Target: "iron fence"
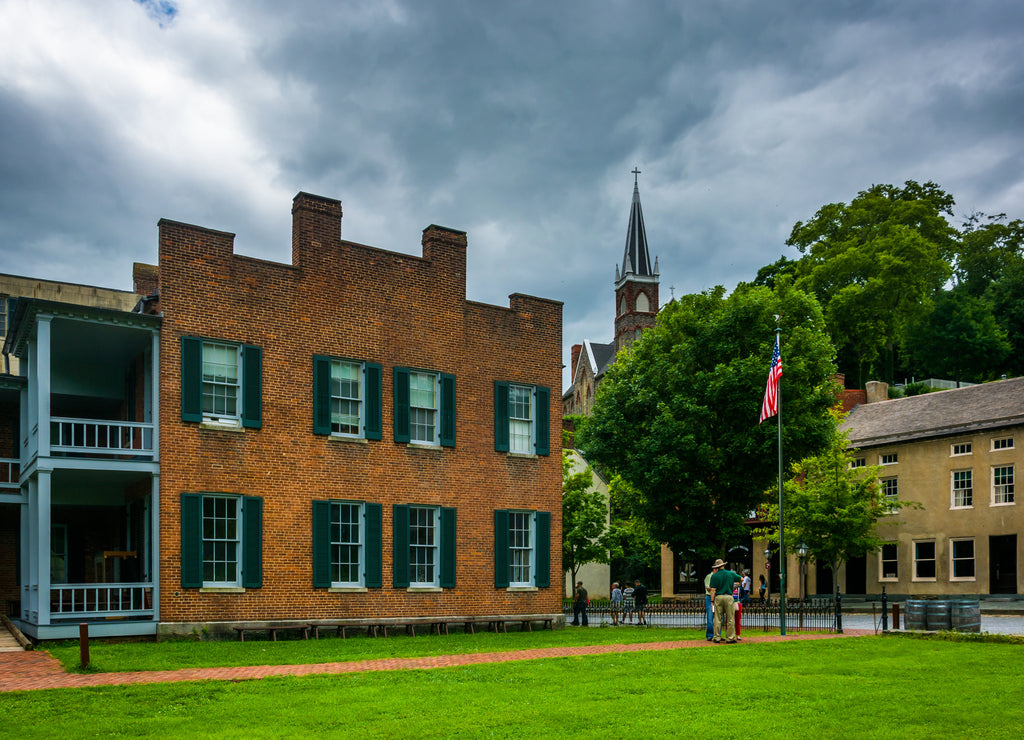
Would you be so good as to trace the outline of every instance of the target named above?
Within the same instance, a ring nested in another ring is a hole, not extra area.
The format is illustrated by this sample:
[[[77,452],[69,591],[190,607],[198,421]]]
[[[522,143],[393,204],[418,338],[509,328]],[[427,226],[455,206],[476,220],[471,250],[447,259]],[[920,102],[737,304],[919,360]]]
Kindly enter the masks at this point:
[[[795,630],[837,632],[837,625],[841,623],[835,599],[827,597],[806,599],[802,601],[786,600],[786,630]],[[707,617],[704,598],[648,604],[645,610],[645,620],[649,626],[658,627],[696,629],[705,630]],[[762,602],[753,598],[743,609],[741,619],[742,630],[776,631],[780,629],[780,605],[778,599]],[[588,619],[591,624],[613,624],[611,606],[609,600],[592,600],[587,609]],[[619,611],[618,620],[624,624],[638,624],[638,615],[635,610],[631,612]],[[567,624],[572,621],[573,611],[571,600],[565,600],[562,605]]]

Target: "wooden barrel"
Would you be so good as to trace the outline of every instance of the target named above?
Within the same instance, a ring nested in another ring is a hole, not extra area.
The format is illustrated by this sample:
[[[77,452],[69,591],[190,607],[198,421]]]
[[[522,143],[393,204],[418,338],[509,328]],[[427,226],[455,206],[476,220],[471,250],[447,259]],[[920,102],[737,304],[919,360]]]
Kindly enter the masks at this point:
[[[926,630],[926,625],[927,601],[908,599],[905,604],[904,624],[906,630]]]
[[[927,629],[931,631],[947,631],[951,630],[950,602],[946,600],[927,601]]]
[[[961,600],[952,602],[951,617],[951,626],[954,631],[963,632],[981,632],[980,608],[980,604],[978,600]]]

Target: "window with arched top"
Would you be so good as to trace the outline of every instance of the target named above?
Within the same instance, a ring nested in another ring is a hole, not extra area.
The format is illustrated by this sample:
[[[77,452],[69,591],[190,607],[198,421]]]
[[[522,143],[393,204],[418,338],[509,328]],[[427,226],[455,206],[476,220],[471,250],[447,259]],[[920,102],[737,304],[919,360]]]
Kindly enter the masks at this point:
[[[637,294],[636,303],[636,310],[639,312],[650,312],[650,302],[646,294],[641,292]]]
[[[627,304],[625,296],[623,296],[620,301],[619,306],[619,312],[618,310],[619,315],[624,315],[627,311]]]

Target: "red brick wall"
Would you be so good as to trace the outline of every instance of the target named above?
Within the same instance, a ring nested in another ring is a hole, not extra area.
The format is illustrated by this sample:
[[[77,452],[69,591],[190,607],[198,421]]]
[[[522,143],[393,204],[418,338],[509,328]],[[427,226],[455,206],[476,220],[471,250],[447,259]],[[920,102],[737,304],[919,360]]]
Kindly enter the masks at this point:
[[[631,280],[626,282],[616,291],[615,296],[616,303],[615,338],[616,352],[638,339],[642,330],[654,326],[659,306],[659,284],[655,282],[635,282]],[[636,300],[641,292],[645,293],[650,303],[650,311],[641,313],[636,310]],[[626,300],[627,310],[625,314],[619,314],[619,310],[623,296]]]
[[[509,309],[466,301],[466,234],[434,226],[424,230],[422,258],[340,241],[340,203],[300,193],[293,205],[293,267],[233,255],[233,235],[167,221],[160,222],[161,370],[161,617],[164,622],[319,617],[556,612],[561,605],[560,303],[512,294]],[[242,593],[216,594],[180,588],[180,494],[184,492],[230,492],[264,497],[263,587]],[[258,345],[263,349],[263,428],[223,432],[180,421],[180,339],[184,334]],[[339,594],[311,587],[311,501],[335,498],[383,503],[383,587],[363,594]],[[383,441],[339,442],[312,433],[312,356],[317,354],[364,359],[383,364]],[[457,507],[457,587],[438,593],[412,593],[391,587],[392,503]],[[409,366],[457,375],[457,447],[420,450],[392,442],[392,367]],[[533,592],[508,592],[493,586],[493,511],[504,507],[551,511],[551,587]],[[550,387],[551,456],[518,459],[493,451],[493,381],[516,381]]]

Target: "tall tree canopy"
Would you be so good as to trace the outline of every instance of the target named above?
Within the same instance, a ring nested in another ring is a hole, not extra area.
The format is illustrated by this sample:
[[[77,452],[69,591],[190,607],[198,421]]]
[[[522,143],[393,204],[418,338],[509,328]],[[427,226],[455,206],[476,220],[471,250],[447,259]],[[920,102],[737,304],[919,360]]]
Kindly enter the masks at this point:
[[[879,184],[859,193],[849,204],[834,203],[823,206],[810,221],[796,223],[786,243],[805,254],[797,263],[798,286],[813,292],[823,307],[828,328],[841,357],[861,368],[874,366],[875,375],[893,381],[891,367],[886,368],[878,362],[904,341],[908,326],[930,312],[932,295],[948,280],[957,244],[956,231],[945,218],[952,215],[954,199],[935,184],[907,181],[903,188]]]
[[[620,354],[600,385],[592,416],[577,435],[577,444],[591,461],[622,477],[642,493],[634,505],[655,536],[678,552],[693,550],[698,557],[715,557],[746,534],[745,520],[763,501],[763,492],[777,476],[776,421],[757,424],[775,338],[776,314],[781,315],[784,373],[781,386],[784,447],[788,459],[801,459],[826,445],[832,427],[826,411],[835,401],[833,349],[825,331],[821,309],[812,296],[793,287],[789,278],[781,277],[774,291],[765,287],[742,285],[727,297],[723,288],[681,297],[664,308],[655,327],[646,331],[630,351]]]

